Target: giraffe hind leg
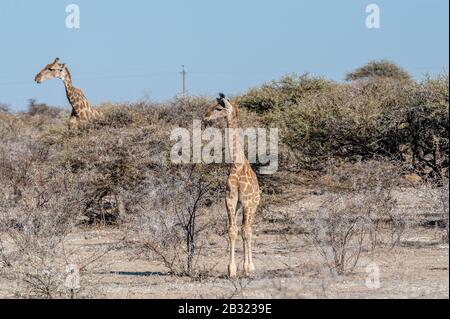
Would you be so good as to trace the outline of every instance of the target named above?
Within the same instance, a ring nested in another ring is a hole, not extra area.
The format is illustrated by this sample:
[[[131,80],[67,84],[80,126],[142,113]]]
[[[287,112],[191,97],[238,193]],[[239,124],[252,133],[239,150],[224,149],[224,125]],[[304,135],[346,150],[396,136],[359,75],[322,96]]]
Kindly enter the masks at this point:
[[[244,208],[243,218],[242,233],[244,252],[244,274],[249,277],[255,270],[255,268],[252,257],[252,231],[253,233],[252,226],[254,209],[250,208]]]
[[[237,278],[237,267],[235,261],[235,245],[238,235],[238,230],[236,222],[237,205],[238,201],[237,198],[237,194],[227,193],[226,203],[227,211],[229,219],[228,231],[230,246],[230,258],[228,268],[228,274],[230,278]]]

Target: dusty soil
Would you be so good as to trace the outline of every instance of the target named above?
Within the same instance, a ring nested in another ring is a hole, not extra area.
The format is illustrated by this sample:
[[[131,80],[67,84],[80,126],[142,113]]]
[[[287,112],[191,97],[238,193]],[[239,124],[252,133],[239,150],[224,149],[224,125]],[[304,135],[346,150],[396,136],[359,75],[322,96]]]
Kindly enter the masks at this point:
[[[112,229],[78,229],[68,237],[64,245],[66,250],[73,256],[68,262],[83,266],[80,297],[101,298],[449,298],[449,246],[440,240],[440,231],[434,228],[416,227],[408,230],[403,236],[401,243],[393,248],[388,246],[377,248],[374,253],[364,252],[358,265],[353,272],[344,276],[334,276],[328,271],[316,249],[300,233],[283,234],[285,225],[275,219],[274,221],[257,223],[255,231],[254,256],[257,271],[254,277],[250,279],[242,278],[235,281],[230,280],[225,276],[226,270],[227,242],[225,238],[213,238],[203,252],[203,263],[199,266],[206,270],[203,276],[195,279],[172,276],[162,264],[133,250],[129,244],[124,243],[124,233],[120,228]],[[16,282],[0,277],[0,298],[13,298]],[[314,195],[314,198],[306,197],[298,204],[301,208],[313,211],[315,203],[321,200],[320,195]],[[374,266],[379,268],[379,288],[366,283]],[[417,204],[408,200],[404,208],[417,209]],[[242,249],[239,241],[237,256],[240,262],[242,258]],[[402,193],[397,196],[401,199],[406,194]]]

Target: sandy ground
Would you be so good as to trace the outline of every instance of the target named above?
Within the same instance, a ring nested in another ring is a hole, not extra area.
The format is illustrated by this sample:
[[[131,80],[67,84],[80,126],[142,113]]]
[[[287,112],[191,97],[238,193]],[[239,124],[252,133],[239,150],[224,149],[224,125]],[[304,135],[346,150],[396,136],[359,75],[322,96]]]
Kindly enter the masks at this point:
[[[170,276],[161,264],[133,256],[125,248],[111,251],[82,274],[82,285],[92,290],[91,294],[104,298],[289,298],[449,298],[449,246],[437,243],[433,231],[422,231],[393,249],[380,249],[373,254],[363,256],[358,266],[352,274],[340,277],[333,277],[328,273],[316,251],[296,236],[289,238],[289,249],[285,238],[275,235],[258,234],[255,239],[254,259],[258,270],[253,279],[241,279],[234,282],[225,277],[226,267],[226,243],[214,242],[204,253],[211,267],[217,266],[204,278],[194,280],[187,278]],[[79,250],[84,256],[97,255],[99,250],[107,251],[115,242],[120,244],[122,232],[101,230],[76,233],[70,236],[68,246]],[[366,266],[376,264],[380,270],[380,288],[368,287],[365,282],[370,275]],[[237,252],[241,258],[242,249]]]
[[[358,266],[352,274],[339,277],[329,275],[316,251],[297,238],[290,238],[289,247],[296,246],[296,249],[286,248],[286,239],[275,235],[257,235],[255,241],[255,263],[258,269],[254,278],[231,281],[224,276],[226,269],[226,245],[213,242],[205,254],[212,267],[217,266],[208,275],[200,279],[194,279],[171,276],[161,264],[130,255],[129,251],[125,248],[113,250],[86,268],[82,275],[81,285],[89,297],[100,298],[280,298],[449,298],[449,267],[448,245],[443,245],[435,241],[433,231],[424,231],[416,237],[404,242],[401,246],[391,249],[379,249],[375,254],[363,255]],[[115,243],[120,244],[122,232],[102,230],[73,233],[68,240],[67,247],[78,251],[86,262],[99,255],[99,251],[108,251]],[[379,288],[365,285],[372,265],[378,265],[380,272]],[[3,279],[0,283],[0,298],[10,298],[14,296],[14,283]]]
[[[211,240],[203,253],[202,266],[209,271],[198,279],[171,276],[161,263],[139,254],[123,243],[123,232],[119,229],[79,229],[68,237],[65,244],[67,251],[78,257],[70,261],[79,264],[88,263],[81,275],[82,295],[93,298],[298,298],[449,298],[449,246],[440,240],[437,229],[419,227],[409,230],[403,237],[401,244],[393,248],[383,247],[376,249],[374,253],[364,252],[359,263],[352,273],[344,276],[332,276],[323,264],[323,260],[312,245],[308,244],[302,234],[282,235],[283,226],[276,223],[259,223],[255,228],[254,256],[257,272],[252,279],[243,278],[233,281],[226,278],[227,244],[225,238],[218,237]],[[15,283],[0,276],[0,298],[10,298],[14,296]],[[371,273],[376,268],[379,272],[379,285],[370,283]],[[242,249],[239,241],[237,256],[242,270]],[[302,203],[310,206],[312,201],[307,198]]]

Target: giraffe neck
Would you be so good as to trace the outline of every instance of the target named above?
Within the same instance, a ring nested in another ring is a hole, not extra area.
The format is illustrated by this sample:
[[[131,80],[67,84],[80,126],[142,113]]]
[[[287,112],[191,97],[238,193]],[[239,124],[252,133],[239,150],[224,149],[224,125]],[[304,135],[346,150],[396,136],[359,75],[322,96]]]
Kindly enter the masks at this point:
[[[74,109],[76,108],[75,102],[73,98],[73,94],[75,89],[73,85],[71,76],[68,70],[67,71],[66,75],[62,78],[62,80],[64,84],[66,92],[66,96],[69,102]]]
[[[67,98],[73,109],[77,114],[81,110],[87,108],[89,108],[89,104],[84,96],[83,95],[83,100],[81,100],[77,99],[76,93],[76,89],[73,85],[72,79],[70,71],[66,68],[66,73],[62,78],[63,81],[65,86],[66,94]]]
[[[64,76],[61,77],[61,78],[64,83],[66,90],[67,96],[69,99],[69,93],[73,91],[74,87],[73,87],[71,75],[68,69],[66,67],[66,72]]]
[[[238,118],[236,109],[233,107],[232,111],[230,111],[227,118],[229,133],[229,141],[228,143],[229,153],[232,159],[232,166],[242,166],[246,161],[246,159],[239,139],[238,132]]]

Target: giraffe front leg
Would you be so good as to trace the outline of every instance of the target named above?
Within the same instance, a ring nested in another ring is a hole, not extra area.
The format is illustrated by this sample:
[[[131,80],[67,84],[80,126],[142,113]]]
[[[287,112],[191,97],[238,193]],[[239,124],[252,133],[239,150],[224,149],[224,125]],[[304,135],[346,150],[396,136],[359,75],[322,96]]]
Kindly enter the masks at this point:
[[[237,195],[232,193],[227,193],[226,200],[227,211],[229,220],[228,229],[228,233],[230,245],[230,250],[228,270],[228,274],[230,278],[237,278],[237,267],[235,261],[235,245],[238,235],[238,230],[236,222]]]
[[[252,258],[252,227],[253,213],[253,209],[249,208],[244,208],[242,234],[244,250],[244,272],[245,276],[249,276],[255,271],[255,267]]]

